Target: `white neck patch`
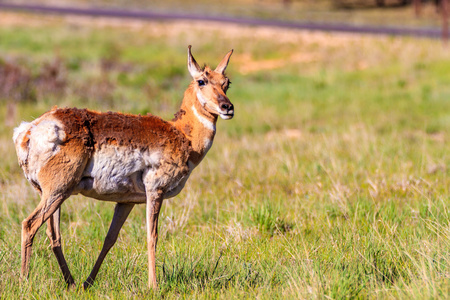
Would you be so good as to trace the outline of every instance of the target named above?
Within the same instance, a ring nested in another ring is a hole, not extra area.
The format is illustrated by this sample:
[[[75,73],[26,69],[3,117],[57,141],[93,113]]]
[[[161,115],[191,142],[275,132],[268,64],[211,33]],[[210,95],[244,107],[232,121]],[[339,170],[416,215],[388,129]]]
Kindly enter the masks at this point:
[[[192,107],[192,112],[193,110],[194,114],[197,118],[204,126],[206,128],[210,130],[215,132],[216,130],[215,124],[209,120],[205,117],[199,114],[194,105]]]
[[[204,148],[205,146],[204,152],[205,150],[204,154],[205,154],[209,151],[212,146],[212,140],[208,138],[205,138],[204,141]]]

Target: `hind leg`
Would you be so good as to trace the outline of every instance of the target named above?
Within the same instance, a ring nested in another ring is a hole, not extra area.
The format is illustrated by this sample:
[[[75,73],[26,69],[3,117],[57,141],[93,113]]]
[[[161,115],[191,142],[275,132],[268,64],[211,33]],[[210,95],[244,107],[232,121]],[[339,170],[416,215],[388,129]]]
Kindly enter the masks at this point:
[[[69,288],[75,286],[75,283],[68,266],[62,251],[61,245],[60,224],[60,214],[61,208],[59,207],[53,215],[51,215],[47,221],[47,229],[46,233],[50,240],[51,244],[52,250],[56,257],[65,281]]]
[[[70,274],[70,272],[64,273],[68,269],[66,264],[59,259],[63,257],[60,246],[59,221],[59,212],[53,217],[57,216],[57,220],[54,219],[48,220],[59,208],[62,203],[69,197],[81,178],[82,172],[87,162],[89,155],[85,150],[83,144],[76,140],[73,140],[64,144],[56,154],[46,161],[42,167],[35,162],[34,166],[39,167],[36,184],[41,192],[41,200],[36,208],[22,223],[22,248],[21,252],[22,258],[21,273],[24,277],[28,276],[29,266],[33,241],[36,233],[43,223],[49,220],[50,226],[49,233],[56,233],[55,238],[51,237],[52,245],[56,244],[57,258],[59,263],[63,270],[64,275]],[[30,156],[36,161],[40,161],[39,153],[33,155],[30,149]],[[69,276],[65,277],[66,281],[70,280]],[[29,169],[33,165],[29,161]]]
[[[28,276],[31,253],[32,246],[34,238],[38,230],[46,220],[47,220],[52,216],[62,203],[71,194],[53,194],[47,195],[44,191],[41,198],[41,201],[34,211],[22,222],[22,240],[21,255],[22,259],[21,268],[21,273],[24,278]]]

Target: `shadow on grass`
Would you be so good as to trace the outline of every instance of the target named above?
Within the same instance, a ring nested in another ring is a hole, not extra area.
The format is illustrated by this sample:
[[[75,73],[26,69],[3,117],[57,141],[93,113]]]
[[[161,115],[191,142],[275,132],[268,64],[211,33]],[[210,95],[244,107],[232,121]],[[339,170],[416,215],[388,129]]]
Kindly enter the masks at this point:
[[[228,288],[231,286],[244,289],[248,287],[254,287],[262,285],[263,281],[259,271],[255,269],[251,263],[224,263],[222,252],[217,258],[205,259],[203,255],[196,260],[185,258],[178,258],[173,262],[169,262],[164,260],[161,267],[162,271],[162,277],[160,283],[160,291],[163,295],[169,291],[173,292],[184,293],[196,290],[220,290]]]

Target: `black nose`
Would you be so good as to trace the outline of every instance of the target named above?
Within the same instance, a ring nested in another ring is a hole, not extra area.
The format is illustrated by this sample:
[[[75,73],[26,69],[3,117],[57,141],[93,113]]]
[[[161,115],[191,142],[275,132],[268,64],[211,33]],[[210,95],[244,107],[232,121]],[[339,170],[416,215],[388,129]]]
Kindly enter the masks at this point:
[[[221,105],[221,109],[228,111],[233,110],[233,104],[229,103],[224,103],[222,104]]]

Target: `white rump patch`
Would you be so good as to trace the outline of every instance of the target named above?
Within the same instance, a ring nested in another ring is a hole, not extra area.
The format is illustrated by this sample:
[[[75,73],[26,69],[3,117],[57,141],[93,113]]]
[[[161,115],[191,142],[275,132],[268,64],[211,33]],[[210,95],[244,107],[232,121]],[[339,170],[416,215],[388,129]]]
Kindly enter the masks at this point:
[[[215,124],[209,120],[205,117],[199,114],[194,105],[193,104],[192,109],[194,113],[194,114],[197,118],[205,127],[206,128],[210,130],[215,132],[216,130]]]
[[[35,151],[42,153],[47,152],[56,152],[60,149],[58,147],[65,138],[66,134],[62,129],[62,125],[57,122],[53,120],[46,120],[41,122],[37,125],[31,128],[30,137],[30,150]]]
[[[37,175],[42,167],[46,162],[60,150],[59,145],[65,140],[66,136],[62,124],[55,120],[44,120],[39,122],[39,119],[30,123],[23,122],[19,127],[15,129],[13,138],[15,142],[17,154],[21,165],[28,163],[28,173],[26,175],[28,179],[37,181]],[[22,146],[22,141],[28,136],[24,136],[29,130],[29,140],[26,146]]]
[[[22,147],[21,143],[26,136],[25,135],[32,125],[31,123],[27,122],[22,122],[19,127],[18,127],[14,129],[13,140],[15,144],[16,148],[17,155],[19,160],[19,163],[22,164],[27,160],[28,154],[28,149]]]
[[[17,140],[19,135],[24,133],[29,130],[30,126],[31,128],[31,123],[29,122],[25,122],[23,121],[19,126],[19,127],[14,128],[13,140],[15,144]]]

